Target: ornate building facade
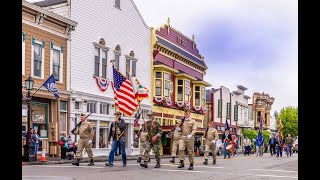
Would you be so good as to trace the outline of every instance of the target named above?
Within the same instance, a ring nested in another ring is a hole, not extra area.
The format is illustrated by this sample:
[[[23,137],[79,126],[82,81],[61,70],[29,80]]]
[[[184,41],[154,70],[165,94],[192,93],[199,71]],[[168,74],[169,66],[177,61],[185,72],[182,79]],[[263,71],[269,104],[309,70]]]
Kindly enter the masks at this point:
[[[70,38],[71,32],[77,26],[76,22],[28,2],[24,0],[22,2],[22,83],[22,137],[29,128],[35,129],[40,137],[41,141],[39,148],[38,155],[42,150],[51,155],[60,155],[60,147],[57,143],[60,137],[60,131],[70,131],[70,125],[68,121],[70,109],[69,105],[70,85]],[[34,82],[33,90],[31,90],[31,107],[30,126],[32,127],[27,127],[27,110],[26,95],[27,93],[25,81],[30,76]],[[56,87],[59,92],[59,99],[56,99],[52,93],[42,86],[45,81],[52,75],[53,73],[56,83]],[[22,145],[26,144],[24,136],[22,139]]]
[[[170,154],[171,150],[172,140],[167,142],[165,136],[174,126],[177,119],[182,119],[184,115],[184,109],[187,108],[192,110],[191,117],[197,121],[198,127],[196,137],[201,140],[205,127],[203,126],[204,116],[206,112],[206,87],[210,87],[211,85],[203,80],[207,69],[203,56],[201,56],[197,48],[193,35],[192,40],[177,30],[170,26],[169,17],[167,23],[155,30],[152,30],[152,47],[153,51],[152,80],[153,111],[155,114],[155,119],[161,123],[163,130],[163,145],[162,154]]]
[[[259,128],[260,124],[260,119],[261,117],[263,121],[263,125],[264,129],[270,129],[270,113],[272,105],[274,102],[274,98],[269,96],[269,94],[255,92],[253,95],[252,100],[252,115],[254,123],[254,128],[257,129]]]

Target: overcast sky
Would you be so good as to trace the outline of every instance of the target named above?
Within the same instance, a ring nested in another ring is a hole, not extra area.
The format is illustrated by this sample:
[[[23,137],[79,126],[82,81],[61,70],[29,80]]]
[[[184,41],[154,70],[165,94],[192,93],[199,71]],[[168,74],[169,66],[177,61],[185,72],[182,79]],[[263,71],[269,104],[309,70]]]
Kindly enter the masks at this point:
[[[208,67],[207,73],[204,79],[216,88],[223,86],[227,87],[232,91],[237,89],[236,85],[243,85],[249,89],[244,93],[252,97],[253,92],[265,92],[276,99],[272,107],[272,115],[275,110],[280,111],[281,107],[292,106],[298,106],[298,0],[200,0],[134,0],[134,1],[145,21],[148,25],[156,28],[166,23],[169,16],[171,26],[183,33],[190,38],[195,34],[195,41],[200,52],[205,58],[206,63]]]
[[[249,89],[244,93],[252,97],[253,92],[265,92],[276,99],[272,107],[272,115],[275,110],[281,110],[282,107],[291,106],[298,106],[298,0],[292,0],[203,0],[134,0],[141,14],[148,25],[156,28],[166,23],[169,16],[171,26],[190,37],[194,34],[196,43],[200,53],[204,56],[208,69],[204,80],[213,85],[213,88],[219,88],[221,85],[229,88],[232,91],[237,89],[236,85],[243,85]]]

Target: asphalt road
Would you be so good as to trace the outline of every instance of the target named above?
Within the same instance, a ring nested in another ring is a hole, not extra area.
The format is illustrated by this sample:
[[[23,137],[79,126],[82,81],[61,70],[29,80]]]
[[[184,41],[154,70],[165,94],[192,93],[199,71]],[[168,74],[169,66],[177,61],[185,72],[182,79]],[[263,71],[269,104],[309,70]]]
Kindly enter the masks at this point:
[[[185,160],[185,168],[179,169],[177,161],[175,164],[170,163],[168,158],[161,161],[161,168],[155,169],[155,159],[152,159],[147,169],[142,167],[134,160],[127,161],[127,167],[122,167],[122,161],[115,161],[114,167],[105,167],[104,162],[96,162],[94,166],[87,166],[88,163],[81,163],[79,167],[74,166],[70,164],[40,165],[30,165],[22,167],[22,172],[23,180],[59,180],[87,180],[91,179],[98,180],[112,179],[119,180],[125,179],[136,180],[144,179],[152,177],[152,180],[167,180],[171,179],[180,180],[203,180],[207,179],[224,180],[234,179],[241,180],[251,180],[255,179],[272,180],[298,179],[298,154],[295,154],[291,157],[286,157],[278,158],[265,153],[263,157],[257,157],[254,155],[247,156],[239,155],[228,159],[223,159],[223,156],[217,156],[217,165],[212,165],[212,159],[209,159],[209,165],[203,165],[203,157],[196,157],[193,171],[186,170],[189,166],[187,156]]]

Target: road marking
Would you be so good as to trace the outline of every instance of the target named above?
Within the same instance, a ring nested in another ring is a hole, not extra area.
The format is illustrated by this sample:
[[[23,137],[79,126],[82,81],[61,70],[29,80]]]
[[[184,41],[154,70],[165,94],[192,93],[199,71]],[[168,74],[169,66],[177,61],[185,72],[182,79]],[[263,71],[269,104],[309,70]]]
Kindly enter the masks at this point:
[[[298,179],[298,177],[288,176],[284,176],[270,175],[254,175],[256,176],[269,177],[274,177],[287,178],[291,178]]]
[[[153,169],[151,170],[160,171],[164,171],[179,172],[186,172],[197,173],[201,172],[202,173],[208,173],[205,171],[201,171],[187,170],[179,170],[165,169]]]
[[[223,168],[225,167],[213,166],[195,166],[193,167],[197,167],[210,168]]]
[[[262,171],[269,171],[282,172],[291,172],[298,173],[298,171],[294,171],[280,170],[272,170],[258,169],[251,169],[249,170]]]
[[[63,168],[67,167],[82,168],[104,168],[106,167],[92,166],[75,166],[71,165],[73,166],[69,165],[60,166],[54,165],[34,165],[32,166],[23,166],[26,167],[41,167],[56,168]]]

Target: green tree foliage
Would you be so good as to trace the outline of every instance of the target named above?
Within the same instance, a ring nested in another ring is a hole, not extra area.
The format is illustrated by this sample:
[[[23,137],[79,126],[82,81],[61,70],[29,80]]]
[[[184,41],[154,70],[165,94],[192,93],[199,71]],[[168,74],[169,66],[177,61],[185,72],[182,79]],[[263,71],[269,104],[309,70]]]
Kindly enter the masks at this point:
[[[258,133],[256,130],[243,129],[242,133],[245,139],[245,137],[248,137],[251,141],[257,137]]]
[[[294,137],[298,136],[298,108],[290,106],[291,107],[286,107],[281,110],[280,113],[279,117],[281,120],[283,126],[282,130],[284,138],[285,137],[290,133],[292,137]]]
[[[263,131],[264,143],[267,144],[268,143],[270,136],[270,132],[265,130]]]

